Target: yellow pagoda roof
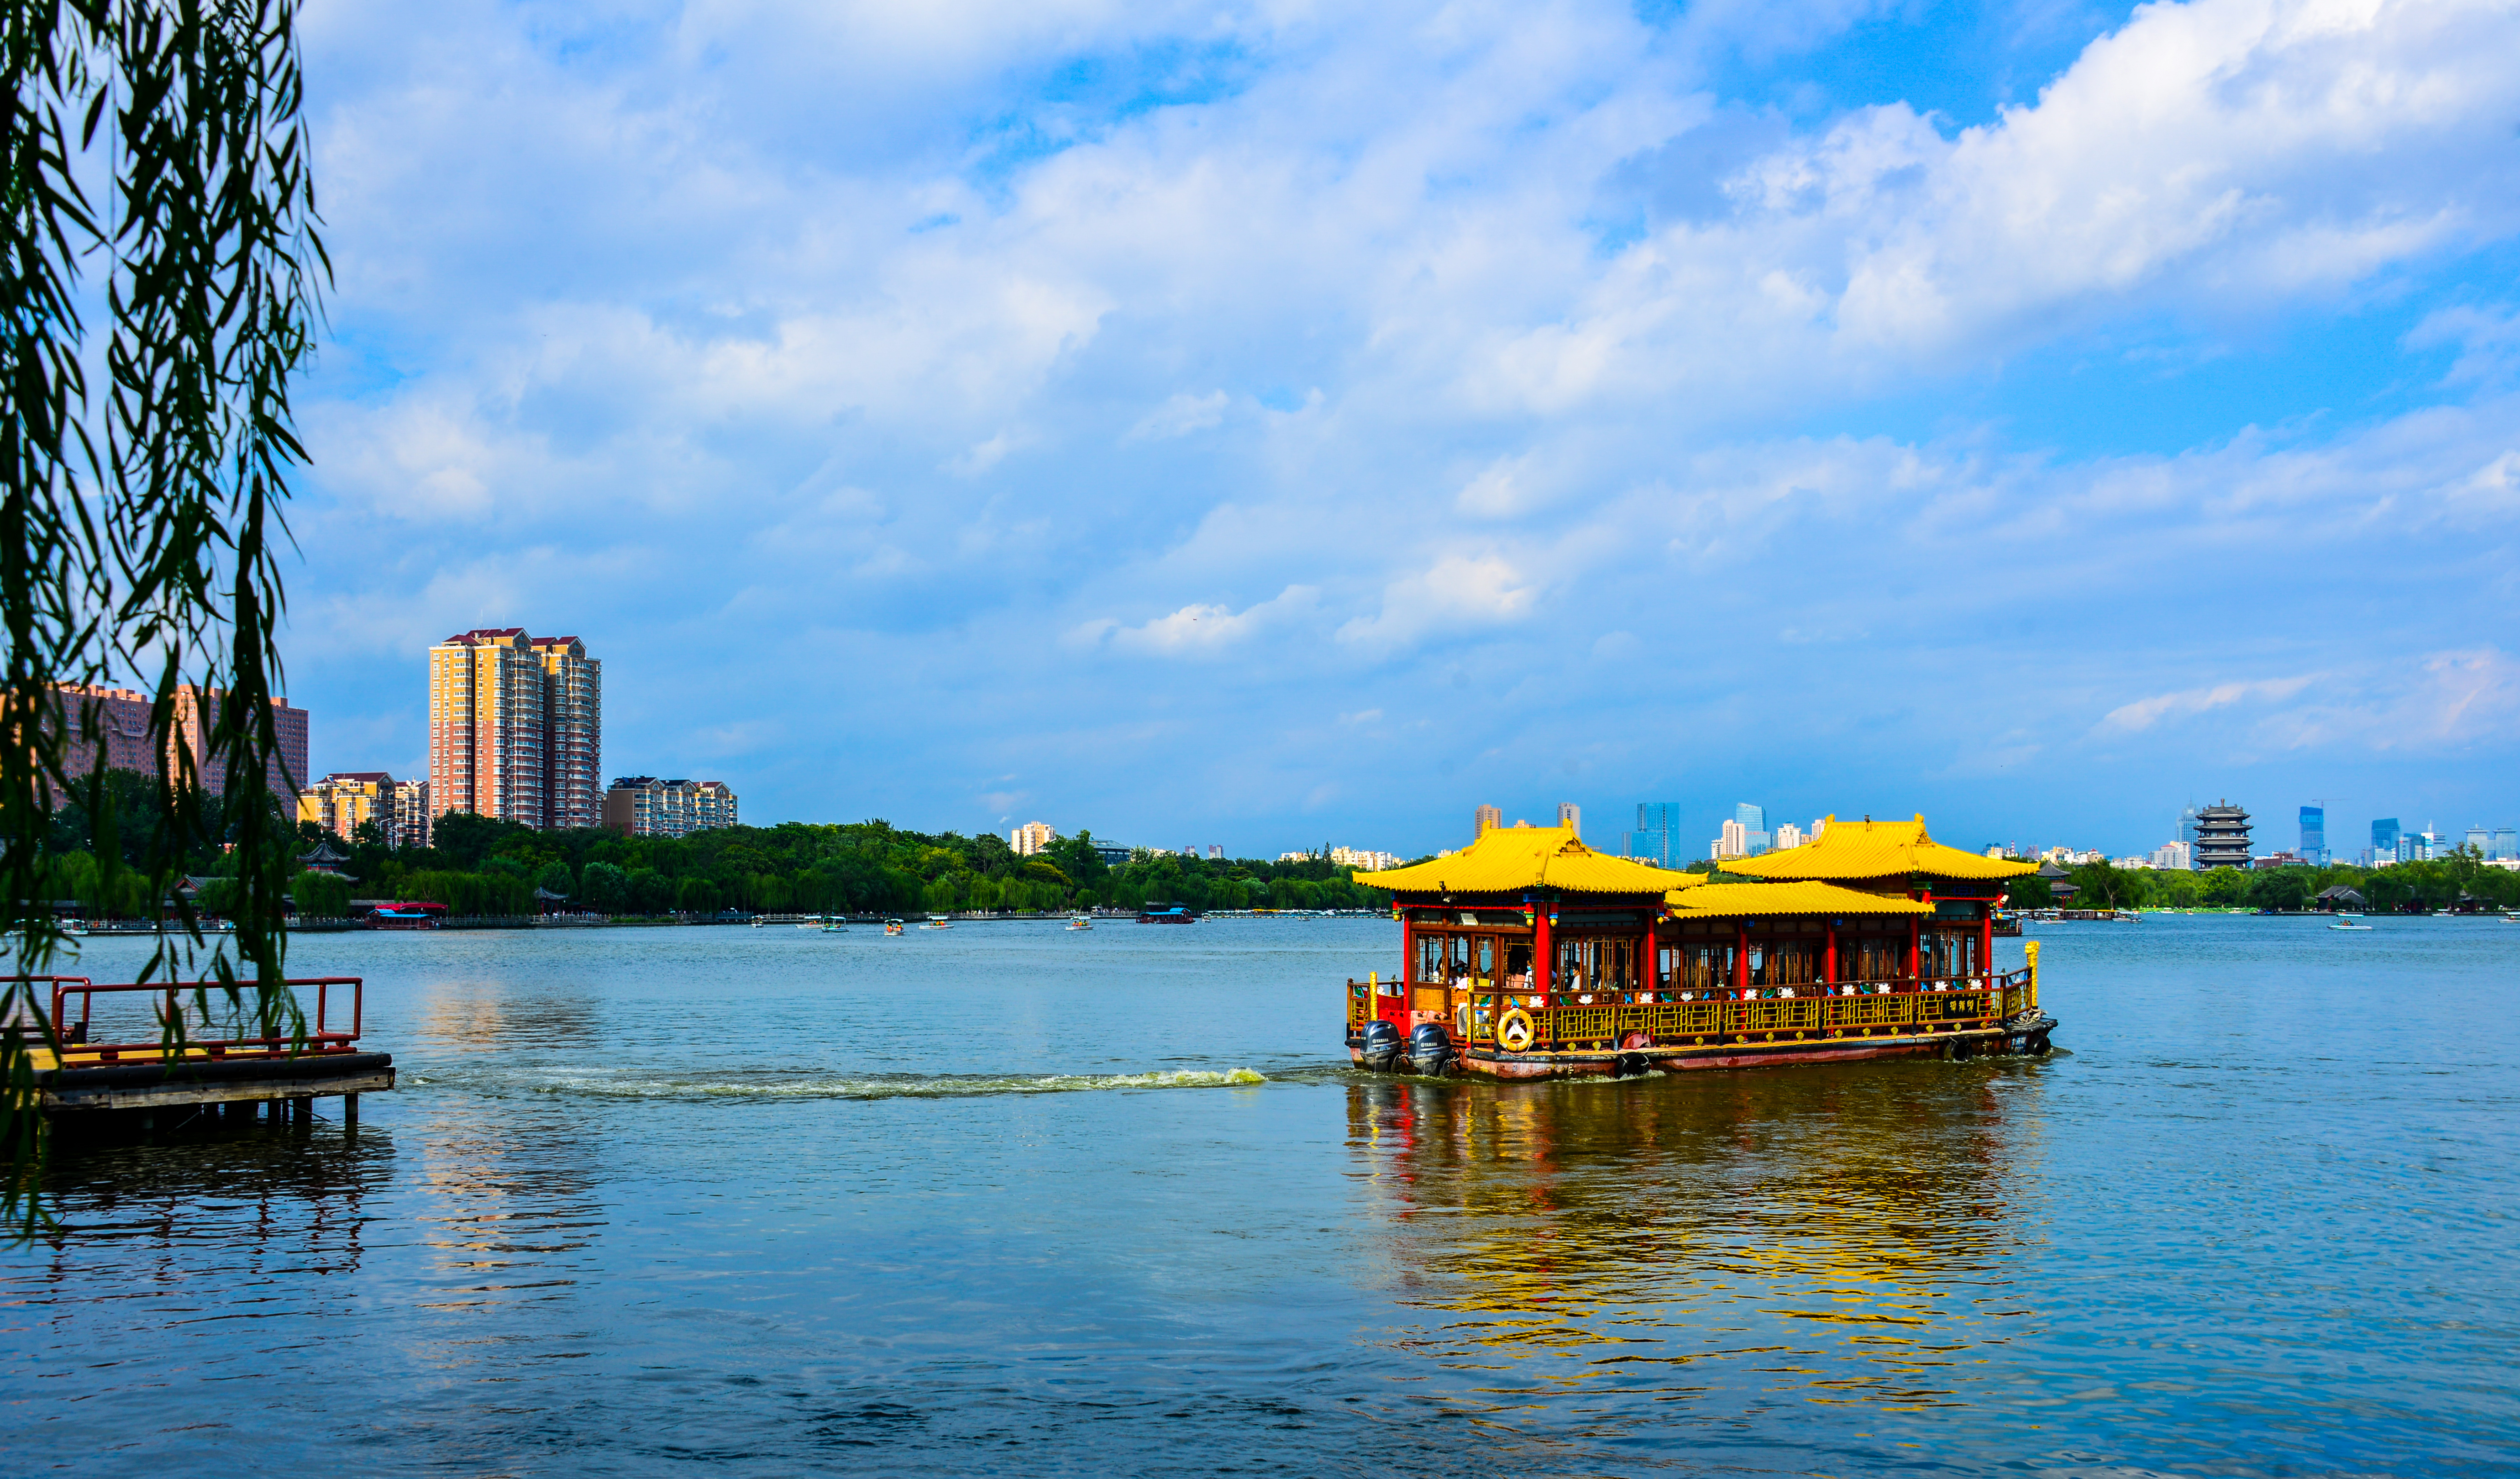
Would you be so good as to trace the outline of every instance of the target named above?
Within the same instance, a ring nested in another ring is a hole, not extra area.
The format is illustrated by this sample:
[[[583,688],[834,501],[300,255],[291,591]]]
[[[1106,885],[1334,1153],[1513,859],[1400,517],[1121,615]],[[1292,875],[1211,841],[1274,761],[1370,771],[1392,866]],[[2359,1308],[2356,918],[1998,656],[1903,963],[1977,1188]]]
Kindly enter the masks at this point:
[[[1986,857],[1941,844],[1930,838],[1920,813],[1912,821],[1844,823],[1831,816],[1820,835],[1797,847],[1749,858],[1727,858],[1719,865],[1729,874],[1777,880],[1862,880],[1917,874],[1953,879],[1985,880],[2009,878],[2036,872],[2038,865]]]
[[[1685,890],[1675,890],[1666,896],[1667,917],[1675,920],[1814,915],[1920,916],[1934,914],[1935,906],[1900,896],[1862,891],[1827,882],[1809,881],[1706,883]]]
[[[1598,852],[1584,844],[1572,828],[1492,828],[1465,849],[1432,861],[1399,869],[1351,874],[1355,882],[1395,892],[1425,893],[1513,893],[1542,888],[1578,893],[1661,895],[1698,881],[1695,876]]]

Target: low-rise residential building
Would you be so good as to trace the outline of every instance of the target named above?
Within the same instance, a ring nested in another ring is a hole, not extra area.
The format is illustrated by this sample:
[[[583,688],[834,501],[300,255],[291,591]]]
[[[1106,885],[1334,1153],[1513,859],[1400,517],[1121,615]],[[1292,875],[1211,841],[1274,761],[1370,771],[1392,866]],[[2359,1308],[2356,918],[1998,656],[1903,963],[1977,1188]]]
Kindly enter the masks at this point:
[[[298,797],[296,816],[301,823],[311,822],[340,839],[351,840],[361,823],[377,823],[380,832],[390,833],[393,825],[396,783],[387,772],[336,772],[309,785]]]
[[[1018,856],[1032,857],[1039,854],[1058,838],[1058,832],[1047,824],[1037,821],[1028,823],[1010,833],[1010,845]]]
[[[721,782],[681,779],[661,780],[651,777],[615,778],[604,798],[603,826],[628,835],[677,837],[695,831],[738,826],[738,796]]]
[[[1371,871],[1380,871],[1399,868],[1405,860],[1387,852],[1354,849],[1341,846],[1330,849],[1329,861],[1338,866]]]

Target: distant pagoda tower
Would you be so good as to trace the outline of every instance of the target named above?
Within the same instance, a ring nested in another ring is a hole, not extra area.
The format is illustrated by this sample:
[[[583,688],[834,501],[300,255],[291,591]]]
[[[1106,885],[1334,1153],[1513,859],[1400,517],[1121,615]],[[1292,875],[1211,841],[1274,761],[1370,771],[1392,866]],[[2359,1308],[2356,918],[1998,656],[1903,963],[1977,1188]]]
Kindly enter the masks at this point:
[[[2193,867],[2200,871],[2226,866],[2245,870],[2251,866],[2249,816],[2245,810],[2224,800],[2196,812],[2196,833],[2193,851]]]

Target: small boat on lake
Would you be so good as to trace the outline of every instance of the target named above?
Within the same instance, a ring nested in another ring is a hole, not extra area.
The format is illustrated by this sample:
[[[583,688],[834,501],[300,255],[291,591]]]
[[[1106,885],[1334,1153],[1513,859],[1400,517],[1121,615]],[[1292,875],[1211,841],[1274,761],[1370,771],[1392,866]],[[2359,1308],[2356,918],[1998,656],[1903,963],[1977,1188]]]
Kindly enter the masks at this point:
[[[950,929],[952,925],[950,920],[943,917],[937,916],[923,920],[918,927],[922,929]]]
[[[888,936],[901,936],[904,932],[904,921],[897,919],[886,919],[884,926],[884,933]]]
[[[2036,869],[1937,844],[1915,822],[1828,824],[1815,840],[1789,850],[1723,861],[1726,874],[1758,881],[1714,881],[1590,850],[1571,829],[1493,828],[1463,851],[1405,869],[1353,874],[1356,882],[1389,891],[1402,932],[1401,970],[1347,982],[1346,1040],[1353,1061],[1373,1070],[1530,1079],[1918,1056],[2045,1055],[2055,1022],[2038,1009],[2038,942],[2026,944],[2027,968],[1996,971],[1992,931],[2006,880]]]
[[[1159,907],[1150,906],[1142,908],[1135,920],[1140,923],[1187,923],[1195,922],[1198,917],[1185,906],[1176,904]]]
[[[1069,931],[1084,930],[1090,930],[1093,926],[1089,918],[1082,916],[1078,916],[1069,919],[1064,926]]]
[[[2341,919],[2330,923],[2327,927],[2332,930],[2361,931],[2370,931],[2375,927],[2367,923],[2350,920]]]

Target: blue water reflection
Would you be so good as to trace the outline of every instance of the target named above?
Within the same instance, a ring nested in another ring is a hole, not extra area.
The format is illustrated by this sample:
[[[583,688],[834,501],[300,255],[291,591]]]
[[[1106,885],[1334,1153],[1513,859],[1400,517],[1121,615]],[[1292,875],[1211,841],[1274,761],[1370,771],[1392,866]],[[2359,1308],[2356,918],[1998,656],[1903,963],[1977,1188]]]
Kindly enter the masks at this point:
[[[368,1099],[354,1139],[337,1121],[67,1152],[53,1174],[63,1231],[0,1261],[9,1307],[7,1468],[161,1474],[169,1465],[315,1464],[360,1473],[763,1472],[1541,1473],[1990,1471],[2261,1474],[2508,1472],[2514,1461],[2513,1033],[2501,1008],[2520,927],[2433,919],[2346,936],[2294,920],[2163,919],[2050,928],[2046,995],[2068,1053],[2046,1061],[1914,1062],[1535,1087],[1368,1079],[1339,1064],[1336,983],[1397,956],[1387,920],[1215,920],[1186,929],[1001,924],[893,938],[765,929],[301,938],[295,968],[366,974],[370,1037],[398,1055],[405,1087]],[[109,976],[119,941],[92,941],[87,969]]]

